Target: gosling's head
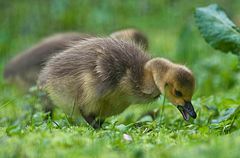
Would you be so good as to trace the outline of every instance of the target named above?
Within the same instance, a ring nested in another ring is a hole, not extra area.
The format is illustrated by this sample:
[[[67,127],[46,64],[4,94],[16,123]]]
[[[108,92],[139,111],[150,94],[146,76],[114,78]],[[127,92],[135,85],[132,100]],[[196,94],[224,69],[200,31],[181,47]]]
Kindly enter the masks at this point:
[[[189,120],[189,116],[190,116],[195,119],[197,116],[195,111],[192,105],[191,100],[194,92],[195,86],[195,80],[191,71],[185,67],[181,65],[175,65],[174,67],[167,72],[167,75],[165,79],[164,89],[164,93],[170,102],[174,104],[176,106],[183,116],[185,120]]]
[[[111,37],[124,40],[128,41],[132,41],[139,45],[145,50],[149,49],[148,48],[148,40],[147,38],[143,33],[136,29],[130,28],[128,29],[120,30],[116,32],[114,32],[111,34],[110,35]]]
[[[186,67],[182,65],[175,64],[165,59],[161,58],[156,58],[158,59],[153,59],[152,63],[152,70],[154,81],[157,87],[158,87],[162,94],[164,94],[169,101],[176,106],[183,116],[184,120],[189,120],[189,116],[190,116],[195,119],[197,116],[192,104],[191,101],[194,92],[195,86],[195,80],[193,75],[191,71]]]

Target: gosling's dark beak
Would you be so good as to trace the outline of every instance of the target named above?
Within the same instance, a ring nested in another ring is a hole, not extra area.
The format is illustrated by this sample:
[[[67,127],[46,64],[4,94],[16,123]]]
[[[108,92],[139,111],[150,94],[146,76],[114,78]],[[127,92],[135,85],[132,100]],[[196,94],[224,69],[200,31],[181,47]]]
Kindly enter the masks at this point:
[[[195,119],[197,116],[196,112],[195,111],[191,102],[189,101],[185,101],[185,103],[182,107],[182,105],[178,105],[177,107],[179,111],[180,111],[183,116],[183,117],[187,122],[189,119],[189,115],[193,118]]]

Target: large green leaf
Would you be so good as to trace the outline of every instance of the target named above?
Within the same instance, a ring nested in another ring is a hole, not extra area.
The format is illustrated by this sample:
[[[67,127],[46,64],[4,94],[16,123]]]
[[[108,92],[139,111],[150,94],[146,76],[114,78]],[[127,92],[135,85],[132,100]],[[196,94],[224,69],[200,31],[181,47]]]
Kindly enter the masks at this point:
[[[198,8],[197,7],[195,14],[196,23],[202,35],[209,44],[216,49],[220,50],[224,52],[232,52],[232,53],[240,55],[240,29],[232,22],[221,8],[216,4],[213,4],[206,7]]]

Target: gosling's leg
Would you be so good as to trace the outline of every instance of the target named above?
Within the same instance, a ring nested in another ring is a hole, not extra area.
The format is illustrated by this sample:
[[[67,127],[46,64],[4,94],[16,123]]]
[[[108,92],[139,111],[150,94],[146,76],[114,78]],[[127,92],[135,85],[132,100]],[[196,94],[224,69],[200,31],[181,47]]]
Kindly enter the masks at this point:
[[[53,115],[53,112],[55,107],[51,100],[50,99],[47,95],[48,94],[44,94],[40,95],[40,100],[43,106],[43,110],[45,113],[49,113],[49,115],[52,119]]]
[[[101,128],[103,123],[104,123],[105,120],[103,119],[97,118],[99,119],[95,119],[95,123],[93,124],[93,128],[96,129],[97,129]]]
[[[101,118],[96,119],[96,116],[92,114],[88,115],[86,115],[82,114],[82,116],[88,124],[94,128],[95,129],[99,129],[102,125],[104,123],[104,119],[99,119]]]
[[[45,113],[49,113],[50,118],[53,118],[54,105],[51,103],[52,104],[48,104],[43,107],[43,109]]]

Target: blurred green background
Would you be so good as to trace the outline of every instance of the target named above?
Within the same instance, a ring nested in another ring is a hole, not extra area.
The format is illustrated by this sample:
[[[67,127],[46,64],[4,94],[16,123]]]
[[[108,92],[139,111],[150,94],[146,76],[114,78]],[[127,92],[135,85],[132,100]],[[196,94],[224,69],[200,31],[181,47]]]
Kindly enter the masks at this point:
[[[58,157],[77,157],[82,154],[86,157],[144,157],[144,151],[149,150],[148,157],[229,157],[228,151],[232,151],[232,156],[239,156],[240,139],[239,134],[231,135],[223,138],[217,136],[227,134],[231,131],[239,131],[240,125],[237,108],[233,111],[227,111],[227,121],[216,124],[210,124],[213,119],[225,115],[224,111],[228,108],[239,106],[240,96],[240,74],[238,68],[238,58],[231,54],[220,53],[209,46],[201,36],[194,22],[194,14],[195,8],[217,3],[224,8],[233,21],[240,27],[240,0],[211,0],[207,1],[199,0],[190,1],[186,0],[128,0],[124,1],[116,0],[10,0],[0,0],[0,73],[2,74],[4,66],[12,57],[30,47],[42,39],[55,33],[72,31],[95,34],[101,36],[105,36],[114,31],[131,27],[139,29],[148,36],[150,43],[149,52],[154,56],[161,56],[186,65],[193,70],[197,81],[197,89],[193,99],[199,116],[194,125],[183,123],[180,115],[176,117],[176,109],[166,108],[165,122],[161,129],[155,121],[139,128],[132,128],[132,126],[108,127],[110,130],[95,132],[87,126],[79,127],[71,126],[64,120],[64,116],[60,113],[57,117],[64,126],[60,129],[50,126],[48,122],[43,123],[43,113],[39,112],[39,108],[32,109],[32,105],[41,107],[34,96],[22,94],[18,91],[17,87],[7,84],[0,74],[0,142],[2,142],[0,149],[0,157],[6,157],[6,153],[10,157],[48,157],[48,155]],[[122,140],[122,132],[134,133],[135,143],[129,143]],[[131,123],[130,115],[126,114],[125,122]],[[138,111],[132,108],[128,113]],[[113,122],[117,120],[113,118],[108,122]],[[59,151],[56,156],[52,151]],[[146,129],[152,129],[149,134]],[[78,133],[83,134],[81,138]],[[185,151],[189,151],[189,156]]]

